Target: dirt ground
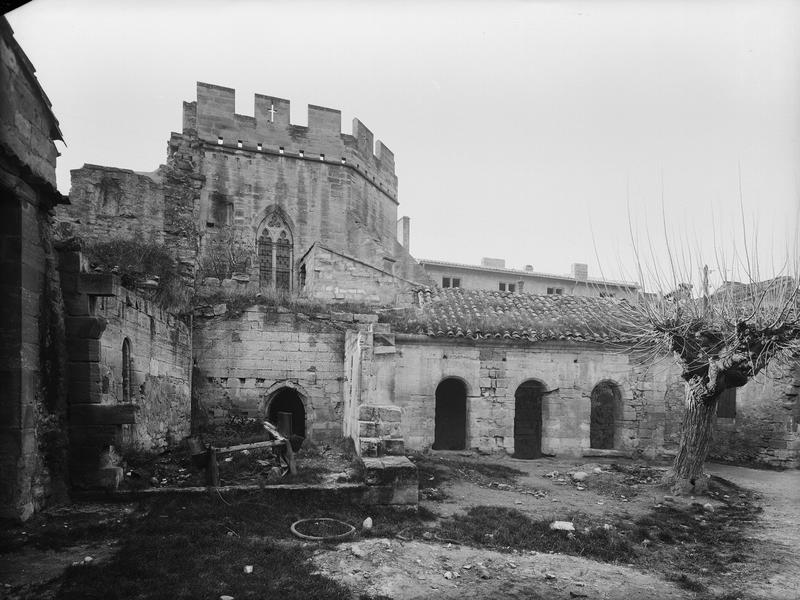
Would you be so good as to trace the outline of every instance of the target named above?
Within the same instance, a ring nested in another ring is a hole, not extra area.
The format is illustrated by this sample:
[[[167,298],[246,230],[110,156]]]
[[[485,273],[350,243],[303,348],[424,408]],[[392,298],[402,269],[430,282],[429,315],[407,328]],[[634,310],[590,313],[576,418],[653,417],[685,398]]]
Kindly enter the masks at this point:
[[[799,599],[800,591],[800,472],[777,472],[709,464],[708,472],[764,495],[764,516],[750,534],[755,540],[767,540],[769,551],[738,567],[726,581],[712,583],[702,594],[687,590],[655,574],[643,572],[625,565],[615,565],[572,556],[531,552],[509,554],[435,542],[388,540],[370,540],[318,552],[314,559],[320,571],[345,583],[359,594],[377,598],[386,597],[398,600],[438,597],[443,598],[726,598]],[[533,461],[472,455],[468,453],[440,452],[435,454],[443,463],[456,461],[496,463],[525,472],[512,484],[501,484],[484,477],[457,477],[444,485],[446,497],[441,501],[422,501],[420,505],[445,518],[474,506],[502,506],[518,510],[536,519],[563,520],[574,511],[595,516],[599,524],[622,516],[631,519],[647,514],[654,505],[666,502],[678,505],[692,503],[696,498],[672,498],[656,479],[629,478],[629,483],[607,462],[572,462],[547,458]],[[581,471],[590,474],[578,485],[567,474]],[[486,580],[478,576],[476,565],[483,565],[490,575]],[[701,498],[702,503],[720,504],[712,498]],[[667,468],[656,466],[653,470],[659,474]],[[424,491],[426,483],[421,476],[420,486]],[[624,467],[628,461],[614,461]]]
[[[769,544],[770,552],[759,555],[755,566],[763,576],[751,581],[745,580],[742,587],[751,597],[762,599],[800,599],[800,471],[767,471],[727,465],[709,464],[706,468],[707,472],[724,478],[746,488],[757,490],[761,496],[760,504],[764,511],[758,527],[750,529],[747,533],[757,541],[763,541]]]
[[[753,492],[764,513],[744,531],[753,548],[722,577],[710,575],[703,590],[693,591],[676,581],[667,581],[658,569],[599,561],[564,554],[477,547],[411,535],[391,538],[367,537],[333,546],[321,546],[313,550],[313,568],[352,589],[353,599],[402,600],[421,598],[568,598],[767,599],[800,599],[800,471],[775,472],[723,465],[708,465],[706,471]],[[420,473],[421,507],[444,520],[478,506],[496,506],[515,509],[537,520],[568,520],[572,514],[582,514],[594,526],[644,517],[656,506],[688,506],[695,498],[671,498],[658,481],[665,466],[644,466],[625,461],[582,462],[547,459],[528,461],[455,452],[438,452],[426,457]],[[118,504],[54,509],[46,526],[63,528],[65,540],[73,541],[65,527],[83,509],[86,519],[108,532],[90,543],[80,540],[59,546],[57,550],[20,544],[18,550],[0,554],[0,598],[39,598],[58,597],[57,579],[65,568],[89,557],[94,564],[102,564],[118,551],[117,539],[126,515],[136,517],[138,507]],[[588,475],[583,481],[575,481],[570,475],[581,470]],[[696,499],[720,507],[722,498]],[[279,543],[299,545],[304,543],[286,539]],[[509,475],[511,468],[524,473]]]

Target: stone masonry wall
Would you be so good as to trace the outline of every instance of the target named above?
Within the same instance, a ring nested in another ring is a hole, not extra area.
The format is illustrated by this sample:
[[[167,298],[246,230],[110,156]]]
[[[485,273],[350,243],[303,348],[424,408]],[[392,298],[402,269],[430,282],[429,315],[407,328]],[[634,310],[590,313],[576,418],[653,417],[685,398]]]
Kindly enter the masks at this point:
[[[129,339],[131,354],[131,398],[127,400],[137,405],[136,423],[124,426],[122,441],[124,446],[148,450],[161,449],[173,446],[190,434],[191,398],[191,343],[189,329],[186,324],[151,303],[122,288],[119,296],[97,298],[95,314],[108,320],[100,341],[100,375],[102,383],[102,404],[124,403],[122,374],[123,368],[123,340]]]
[[[56,188],[55,170],[57,151],[54,140],[62,138],[48,100],[35,77],[35,70],[15,40],[8,22],[0,16],[0,80],[3,84],[0,100],[0,308],[0,376],[3,388],[0,394],[0,517],[24,520],[44,504],[53,491],[64,490],[64,439],[66,400],[64,385],[64,339],[63,308],[49,230],[49,210],[62,199]]]
[[[410,303],[410,291],[416,284],[396,277],[392,273],[319,245],[315,244],[301,260],[300,270],[305,272],[305,282],[299,291],[305,296],[325,301],[352,302],[361,302],[376,305],[394,305],[402,303],[405,295]]]
[[[114,238],[129,239],[135,237],[139,240],[160,243],[164,242],[164,200],[158,175],[154,173],[148,174],[136,173],[130,170],[86,164],[82,168],[71,171],[70,204],[58,207],[56,214],[58,236],[64,238],[79,236],[89,242],[107,241]]]
[[[535,379],[543,383],[548,391],[543,400],[543,428],[542,451],[547,454],[578,456],[589,449],[590,397],[593,387],[602,380],[611,380],[618,385],[622,395],[623,413],[618,432],[618,449],[633,455],[655,456],[664,446],[664,417],[666,404],[678,402],[682,392],[666,385],[672,375],[668,363],[645,369],[636,365],[628,355],[597,347],[561,344],[544,344],[532,347],[441,340],[396,334],[397,357],[392,369],[395,373],[393,403],[403,408],[403,432],[407,448],[421,450],[433,444],[436,387],[446,377],[455,377],[464,381],[467,388],[467,447],[514,452],[514,394],[518,386],[527,380]]]
[[[342,438],[344,359],[344,328],[338,328],[326,321],[313,321],[290,313],[273,312],[264,307],[250,307],[237,317],[220,316],[211,318],[196,318],[194,329],[194,359],[198,370],[195,393],[202,411],[211,419],[222,420],[230,414],[266,418],[270,400],[283,388],[296,390],[304,405],[306,420],[306,436],[312,443],[338,443]]]
[[[717,417],[711,454],[712,458],[743,463],[762,463],[774,466],[793,468],[800,467],[800,432],[797,427],[800,420],[800,364],[792,367],[772,367],[768,376],[762,375],[736,391],[736,414],[734,418]]]

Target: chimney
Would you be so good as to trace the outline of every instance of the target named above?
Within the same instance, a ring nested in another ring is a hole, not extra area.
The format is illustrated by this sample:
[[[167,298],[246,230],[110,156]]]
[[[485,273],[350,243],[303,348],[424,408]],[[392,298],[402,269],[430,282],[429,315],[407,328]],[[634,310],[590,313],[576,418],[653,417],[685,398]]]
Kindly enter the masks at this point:
[[[494,268],[505,269],[505,260],[503,259],[483,257],[481,260],[481,266],[485,267]]]
[[[532,272],[533,270],[533,265],[529,264],[526,264],[524,268],[525,271]]]
[[[573,278],[579,281],[586,281],[588,278],[588,265],[583,263],[573,263],[571,269]]]
[[[408,252],[410,252],[410,218],[407,216],[402,216],[397,222],[397,239]]]

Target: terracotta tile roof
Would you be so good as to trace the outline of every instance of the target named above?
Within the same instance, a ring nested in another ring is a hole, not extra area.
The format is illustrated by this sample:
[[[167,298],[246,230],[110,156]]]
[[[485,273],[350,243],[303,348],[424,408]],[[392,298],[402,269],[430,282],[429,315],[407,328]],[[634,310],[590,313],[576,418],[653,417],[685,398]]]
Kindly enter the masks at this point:
[[[609,343],[631,341],[628,337],[604,323],[603,314],[624,311],[627,301],[607,298],[560,295],[540,295],[482,290],[424,288],[415,291],[417,308],[416,321],[408,322],[408,331],[429,336],[467,338],[478,340],[501,339],[534,342],[551,340],[605,342]]]

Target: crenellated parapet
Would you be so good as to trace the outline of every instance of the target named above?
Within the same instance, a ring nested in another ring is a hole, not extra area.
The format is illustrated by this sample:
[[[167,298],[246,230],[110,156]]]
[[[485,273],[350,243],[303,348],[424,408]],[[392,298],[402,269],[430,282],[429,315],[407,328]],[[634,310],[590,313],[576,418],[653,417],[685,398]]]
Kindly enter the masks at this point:
[[[184,102],[184,133],[195,133],[203,142],[224,148],[276,155],[312,162],[343,166],[354,170],[392,199],[397,201],[397,178],[395,174],[394,155],[379,139],[376,143],[373,134],[359,119],[353,119],[352,134],[341,133],[341,111],[320,106],[308,105],[308,126],[301,126],[290,124],[290,102],[284,99],[260,94],[255,95],[253,117],[235,113],[235,89],[197,82],[197,102]]]

